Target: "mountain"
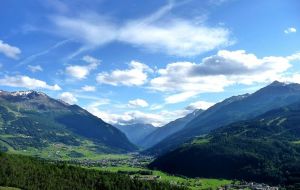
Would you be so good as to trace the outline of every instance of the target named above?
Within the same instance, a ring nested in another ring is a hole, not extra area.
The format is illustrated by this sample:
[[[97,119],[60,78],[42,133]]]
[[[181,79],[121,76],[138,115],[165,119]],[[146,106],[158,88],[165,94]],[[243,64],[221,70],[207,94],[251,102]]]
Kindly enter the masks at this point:
[[[142,142],[141,141],[141,146],[145,148],[149,148],[158,143],[167,137],[173,134],[178,131],[183,129],[187,123],[196,117],[204,111],[202,110],[196,110],[182,118],[180,118],[170,122],[167,124],[159,128],[144,138]]]
[[[241,120],[253,118],[272,109],[273,109],[288,105],[295,102],[300,101],[300,84],[293,83],[289,84],[274,81],[274,82],[252,94],[247,94],[231,97],[221,102],[216,104],[205,111],[197,117],[189,122],[184,129],[179,131],[168,137],[159,143],[147,150],[146,153],[151,154],[161,154],[171,150],[177,147],[181,144],[196,136],[200,136],[209,133],[210,131],[225,125]]]
[[[10,92],[0,91],[0,144],[3,150],[28,154],[38,154],[39,156],[60,158],[71,157],[80,157],[97,153],[113,153],[126,152],[136,150],[136,148],[126,137],[122,132],[98,118],[76,105],[70,105],[59,100],[54,99],[41,92],[31,91]]]
[[[150,164],[150,167],[171,173],[195,177],[235,179],[285,185],[295,185],[298,187],[286,189],[300,189],[300,103],[294,103],[294,104],[270,111],[253,119],[237,122],[215,130],[205,137],[198,137],[183,145],[179,148],[160,157]]]
[[[115,127],[122,131],[124,133],[125,133],[129,140],[136,145],[141,146],[142,142],[146,136],[147,136],[156,130],[157,128],[150,124],[145,124],[137,123],[139,124],[121,125],[115,125]]]

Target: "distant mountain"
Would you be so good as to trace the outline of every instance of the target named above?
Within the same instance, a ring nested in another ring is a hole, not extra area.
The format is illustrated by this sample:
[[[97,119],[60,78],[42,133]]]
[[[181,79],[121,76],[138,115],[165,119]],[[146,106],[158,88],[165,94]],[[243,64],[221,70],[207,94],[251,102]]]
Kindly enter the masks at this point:
[[[215,130],[205,137],[199,137],[183,145],[179,148],[160,157],[150,164],[150,167],[172,173],[194,177],[217,178],[223,178],[244,180],[261,182],[273,184],[293,185],[297,187],[286,189],[300,189],[300,102],[295,104],[270,111],[253,119],[237,122]]]
[[[136,150],[136,148],[126,137],[122,132],[98,118],[76,105],[70,105],[59,100],[54,99],[41,92],[31,91],[10,92],[0,91],[0,144],[4,150],[29,154],[37,154],[46,157],[52,157],[63,158],[69,156],[75,156],[79,157],[93,153],[113,153],[126,152]]]
[[[295,102],[300,101],[300,84],[293,83],[291,84],[282,83],[275,81],[267,86],[259,90],[252,94],[246,94],[238,96],[234,96],[214,105],[205,111],[197,117],[189,122],[184,129],[179,131],[168,137],[145,152],[152,154],[161,154],[165,152],[169,151],[177,147],[181,144],[196,136],[204,135],[208,133],[212,130],[231,123],[237,121],[256,117],[257,116],[272,109],[288,105]]]
[[[140,146],[144,140],[144,138],[156,130],[157,128],[150,124],[132,124],[128,125],[115,125],[115,127],[122,131],[124,133],[125,133],[129,140],[136,145]]]
[[[196,110],[182,118],[180,118],[170,122],[167,124],[159,128],[144,138],[142,142],[141,140],[141,146],[145,148],[149,148],[158,143],[167,137],[173,134],[178,131],[183,129],[187,123],[196,117],[204,111],[202,110]]]

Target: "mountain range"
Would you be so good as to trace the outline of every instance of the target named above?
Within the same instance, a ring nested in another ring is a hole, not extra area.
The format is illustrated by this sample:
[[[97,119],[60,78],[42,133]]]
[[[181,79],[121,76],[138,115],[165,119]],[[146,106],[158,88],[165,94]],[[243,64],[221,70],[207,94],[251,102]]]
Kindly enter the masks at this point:
[[[211,133],[203,137],[197,137],[178,148],[156,159],[150,166],[150,167],[171,173],[194,177],[219,178],[233,179],[262,182],[272,184],[289,186],[294,185],[292,189],[296,189],[300,188],[297,184],[300,180],[300,101],[287,106],[271,110],[257,117],[243,121],[236,122],[212,131]]]
[[[0,91],[0,143],[1,149],[14,152],[28,153],[28,152],[48,157],[53,154],[57,157],[62,158],[66,156],[76,157],[85,156],[92,153],[122,153],[136,150],[136,146],[131,143],[121,131],[97,117],[91,114],[77,105],[70,105],[62,101],[54,99],[41,92],[31,91],[8,92],[4,91]]]
[[[203,112],[186,124],[186,126],[181,130],[167,137],[143,153],[159,155],[167,152],[176,148],[186,141],[188,141],[194,137],[208,134],[210,131],[237,121],[253,118],[270,110],[291,104],[300,100],[300,84],[293,83],[289,84],[274,81],[273,83],[251,94],[247,94],[231,97],[221,102],[216,104]]]
[[[201,113],[204,111],[200,109],[199,110],[195,110],[191,113],[182,118],[180,118],[170,122],[163,126],[158,128],[143,139],[143,141],[141,141],[141,147],[148,148],[153,146],[161,141],[167,137],[181,130],[185,127],[188,122],[195,118]]]
[[[131,142],[138,146],[142,146],[144,140],[146,136],[147,136],[153,132],[156,131],[157,128],[150,124],[137,123],[137,124],[119,125],[113,125],[117,128],[123,132],[128,138]]]

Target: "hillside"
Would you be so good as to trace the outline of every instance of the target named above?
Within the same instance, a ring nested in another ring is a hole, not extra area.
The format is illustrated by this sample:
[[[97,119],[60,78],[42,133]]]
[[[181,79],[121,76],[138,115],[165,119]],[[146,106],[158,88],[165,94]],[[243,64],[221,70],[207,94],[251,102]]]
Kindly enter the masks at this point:
[[[140,146],[143,144],[144,138],[153,132],[156,131],[157,128],[150,124],[146,124],[138,123],[137,124],[123,125],[113,125],[117,128],[123,132],[128,138],[131,142],[138,146]]]
[[[270,110],[285,106],[295,102],[300,101],[300,84],[293,83],[289,84],[281,83],[276,81],[254,93],[231,97],[221,102],[216,104],[205,111],[197,117],[189,122],[184,129],[168,137],[145,152],[149,154],[161,154],[177,147],[194,137],[206,134],[213,130],[228,124],[241,120],[253,118]]]
[[[61,189],[84,190],[137,190],[145,189],[150,190],[182,190],[188,188],[173,186],[165,182],[147,181],[132,179],[127,175],[107,172],[103,172],[79,167],[71,166],[61,163],[49,163],[45,161],[17,155],[11,155],[0,153],[0,161],[1,165],[0,170],[0,185],[3,186],[17,187],[23,189],[38,190],[42,189],[55,190]]]
[[[141,146],[145,148],[148,148],[153,146],[161,141],[167,137],[181,130],[185,127],[187,123],[196,117],[204,111],[202,110],[196,110],[182,118],[180,118],[170,122],[163,126],[158,128],[158,129],[151,133],[147,136],[144,139],[141,143]]]
[[[273,184],[280,184],[300,187],[300,128],[300,103],[295,104],[270,111],[254,119],[237,122],[213,131],[208,136],[196,138],[177,149],[160,157],[150,164],[150,167],[158,169],[175,174],[179,174],[194,177],[207,177],[236,179],[261,182]]]
[[[0,144],[3,150],[14,152],[29,153],[37,154],[38,156],[59,158],[66,156],[82,157],[89,153],[115,153],[126,152],[136,150],[135,146],[131,144],[123,133],[114,127],[108,124],[76,105],[70,105],[61,101],[51,98],[44,93],[32,91],[12,92],[0,91]]]

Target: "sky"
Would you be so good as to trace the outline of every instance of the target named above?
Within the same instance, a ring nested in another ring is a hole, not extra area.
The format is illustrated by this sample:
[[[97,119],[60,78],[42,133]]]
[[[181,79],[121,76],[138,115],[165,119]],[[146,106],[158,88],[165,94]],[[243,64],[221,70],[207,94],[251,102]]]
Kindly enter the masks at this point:
[[[18,0],[0,0],[0,89],[9,91],[34,90],[45,92],[51,97],[60,99],[71,104],[77,104],[107,122],[114,124],[150,123],[156,126],[161,126],[170,121],[183,116],[197,109],[205,109],[230,96],[253,92],[275,80],[300,83],[300,11],[300,2],[296,0],[254,0],[250,1],[240,0],[129,0]]]

